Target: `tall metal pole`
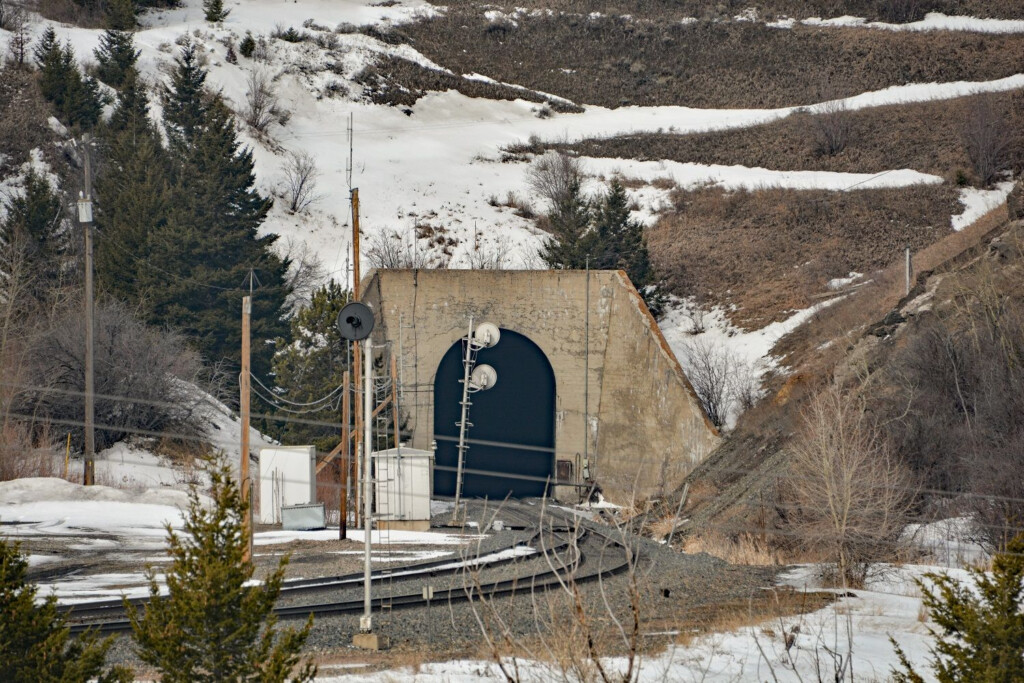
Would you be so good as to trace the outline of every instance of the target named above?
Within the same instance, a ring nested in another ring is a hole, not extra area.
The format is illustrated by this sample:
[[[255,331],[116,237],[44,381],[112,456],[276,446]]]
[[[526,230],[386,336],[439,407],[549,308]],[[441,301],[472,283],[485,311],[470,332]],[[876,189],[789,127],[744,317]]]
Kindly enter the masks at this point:
[[[351,192],[352,225],[353,289],[353,300],[358,302],[360,295],[359,212],[358,188],[353,188]],[[353,343],[353,392],[358,384],[361,373],[362,358],[361,347],[358,343]],[[364,426],[361,411],[355,410],[353,430],[353,438],[357,446],[361,441]],[[356,448],[354,467],[357,481],[362,481],[362,472],[365,468],[364,458],[368,451]],[[359,487],[355,486],[355,510],[359,509],[360,496]],[[359,515],[356,514],[357,527]]]
[[[366,359],[364,375],[363,417],[364,431],[363,450],[364,454],[363,479],[364,541],[364,614],[360,621],[360,630],[364,632],[372,632],[371,577],[371,539],[372,521],[371,514],[372,482],[371,459],[371,437],[370,420],[372,409],[372,383],[371,342],[368,337],[364,342]]]
[[[470,315],[464,363],[463,393],[462,391],[460,430],[458,449],[457,471],[455,499],[453,511],[453,520],[458,518],[461,497],[465,451],[465,441],[466,437],[469,400],[470,366],[472,358],[473,319]]]
[[[585,302],[584,377],[584,421],[583,468],[589,472],[589,354],[589,329],[590,307],[590,284],[589,255],[586,256]],[[576,477],[578,483],[583,472],[579,472]]]
[[[240,390],[240,412],[241,428],[240,451],[240,484],[243,500],[248,503],[248,512],[243,526],[247,544],[243,557],[243,562],[249,562],[252,556],[253,518],[252,509],[249,454],[250,424],[250,355],[251,307],[252,295],[243,297],[242,306],[242,336]]]
[[[350,480],[349,471],[351,460],[351,449],[349,425],[350,413],[350,395],[349,384],[350,374],[347,370],[343,375],[343,382],[344,390],[342,394],[342,428],[343,452],[340,482],[339,505],[339,540],[345,540],[347,536],[348,498],[348,488]]]

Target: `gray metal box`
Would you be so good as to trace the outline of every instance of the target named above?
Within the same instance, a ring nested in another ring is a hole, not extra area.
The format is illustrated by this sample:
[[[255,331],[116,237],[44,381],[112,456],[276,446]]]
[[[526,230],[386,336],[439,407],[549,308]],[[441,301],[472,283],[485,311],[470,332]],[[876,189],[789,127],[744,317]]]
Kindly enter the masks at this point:
[[[311,503],[281,507],[282,529],[287,530],[317,530],[325,528],[325,509],[323,503]]]

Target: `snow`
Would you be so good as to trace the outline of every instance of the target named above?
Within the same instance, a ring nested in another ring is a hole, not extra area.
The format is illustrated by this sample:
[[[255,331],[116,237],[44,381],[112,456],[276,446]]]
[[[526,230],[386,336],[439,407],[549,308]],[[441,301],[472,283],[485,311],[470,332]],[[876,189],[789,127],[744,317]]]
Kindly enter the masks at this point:
[[[488,198],[513,192],[529,197],[524,164],[501,163],[501,148],[536,135],[543,139],[581,139],[659,130],[686,133],[756,125],[784,118],[799,110],[820,111],[829,104],[773,109],[704,110],[678,106],[605,108],[588,106],[582,114],[555,114],[546,119],[538,119],[536,102],[474,100],[456,92],[430,93],[407,111],[358,101],[362,91],[350,78],[379,54],[392,54],[437,68],[410,46],[391,46],[358,33],[330,34],[338,45],[327,50],[311,42],[293,43],[270,40],[265,63],[244,59],[234,66],[223,59],[228,38],[236,42],[249,30],[258,35],[313,19],[316,23],[300,30],[323,36],[341,24],[396,24],[442,10],[418,1],[385,7],[349,0],[254,1],[232,5],[227,21],[214,26],[203,21],[200,0],[188,0],[181,9],[148,13],[136,38],[142,72],[150,81],[160,81],[177,52],[175,41],[186,32],[201,43],[210,73],[208,83],[241,108],[249,72],[264,69],[273,80],[282,105],[292,113],[287,126],[272,125],[269,145],[243,135],[254,152],[258,187],[264,192],[281,194],[287,153],[309,152],[318,160],[320,200],[304,213],[291,216],[278,201],[262,229],[283,236],[279,244],[303,245],[318,256],[328,274],[346,279],[350,210],[347,189],[348,116],[354,116],[352,185],[359,187],[364,243],[369,250],[374,236],[391,229],[412,240],[416,224],[441,228],[455,243],[449,256],[422,240],[417,245],[437,263],[466,268],[473,252],[506,254],[506,268],[537,267],[536,255],[543,238],[530,223],[505,207],[490,206]],[[685,183],[711,182],[730,188],[767,186],[840,189],[939,182],[937,177],[897,168],[873,176],[690,165],[664,162],[667,172]],[[1024,88],[1024,74],[988,82],[910,84],[858,95],[841,101],[848,109],[956,97],[979,92]],[[80,59],[90,59],[101,32],[42,22],[33,31],[53,24],[60,38],[70,40]],[[629,167],[640,175],[665,175],[658,162],[588,161],[596,172],[607,166]],[[331,84],[340,84],[347,95],[331,97]],[[663,201],[662,192],[650,192],[650,202]],[[925,21],[935,26],[939,19],[931,14]],[[965,25],[962,17],[942,20]]]
[[[642,180],[649,183],[657,179],[670,179],[682,187],[718,186],[726,190],[755,190],[769,188],[800,189],[818,189],[840,191],[939,184],[944,181],[941,177],[908,169],[891,170],[875,174],[814,171],[783,171],[752,167],[677,162],[668,160],[654,161],[641,161],[618,158],[601,158],[581,157],[585,169],[590,173],[622,176]]]
[[[1004,34],[1024,33],[1024,20],[1013,20],[946,15],[938,12],[929,12],[921,20],[899,24],[880,22],[870,22],[865,19],[848,15],[826,19],[816,17],[799,20],[785,18],[767,23],[768,26],[779,28],[791,28],[798,23],[807,26],[834,28],[847,28],[851,27],[914,32],[939,31]]]
[[[834,278],[828,281],[826,285],[829,290],[839,290],[843,289],[859,279],[863,277],[863,273],[859,273],[852,270],[847,277],[839,278]]]
[[[856,597],[842,597],[832,605],[804,615],[772,619],[746,627],[699,637],[687,645],[671,645],[663,653],[642,657],[637,681],[690,681],[723,682],[776,680],[780,683],[813,680],[832,680],[835,666],[828,649],[845,657],[851,653],[854,680],[886,680],[899,662],[888,637],[893,636],[928,683],[935,681],[927,667],[931,640],[927,624],[920,620],[922,600],[914,581],[935,567],[908,565],[890,568],[881,578],[871,580],[863,590],[840,591]],[[356,680],[377,683],[398,679],[427,683],[448,683],[505,679],[496,665],[489,661],[465,659],[420,665],[415,671],[407,668],[347,674],[328,669],[316,679],[322,683]],[[522,680],[566,679],[557,665],[521,658],[516,662]],[[781,577],[781,584],[803,590],[823,590],[815,577],[821,567],[810,565],[797,567]],[[625,671],[627,663],[623,658],[606,658],[601,662],[608,671]],[[966,571],[954,570],[950,574],[961,580],[966,579]],[[787,649],[784,636],[793,635],[792,646]],[[648,635],[674,635],[671,631]]]
[[[960,201],[964,207],[964,212],[951,217],[952,230],[961,231],[987,213],[1005,202],[1014,185],[1014,181],[1006,181],[995,184],[994,189],[986,190],[975,188],[963,188],[960,193]]]

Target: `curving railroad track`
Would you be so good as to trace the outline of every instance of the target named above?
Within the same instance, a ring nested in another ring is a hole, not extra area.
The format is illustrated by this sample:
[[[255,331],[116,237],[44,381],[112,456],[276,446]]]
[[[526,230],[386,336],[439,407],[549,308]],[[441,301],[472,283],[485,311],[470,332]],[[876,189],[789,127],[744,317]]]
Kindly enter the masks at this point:
[[[531,530],[533,534],[526,543],[518,542],[484,554],[468,555],[455,561],[449,558],[376,569],[371,574],[373,610],[403,609],[514,595],[518,593],[544,591],[562,586],[568,580],[583,583],[622,573],[630,567],[630,554],[615,530],[584,522],[552,510],[519,503],[505,504],[500,515],[507,528]],[[363,613],[364,605],[362,597],[363,575],[359,573],[323,578],[292,580],[284,584],[275,614],[282,619]],[[111,633],[131,631],[122,600],[105,600],[75,604],[65,609],[72,632],[77,633],[90,629]],[[128,600],[136,608],[148,601],[148,597]],[[432,594],[428,600],[423,587],[424,582],[432,587]],[[486,528],[483,518],[485,511],[477,509],[481,517],[480,528]]]

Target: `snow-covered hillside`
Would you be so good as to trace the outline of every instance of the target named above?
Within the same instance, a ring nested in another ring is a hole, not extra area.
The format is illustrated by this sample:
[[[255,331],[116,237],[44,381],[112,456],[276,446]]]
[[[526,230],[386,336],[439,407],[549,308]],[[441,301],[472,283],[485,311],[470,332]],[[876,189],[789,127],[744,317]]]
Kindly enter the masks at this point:
[[[309,154],[317,164],[316,201],[306,210],[292,215],[283,201],[277,202],[262,230],[282,235],[281,248],[315,252],[328,276],[347,281],[351,239],[350,186],[359,188],[364,270],[371,266],[366,256],[380,234],[394,234],[425,255],[426,263],[461,268],[483,261],[509,268],[539,268],[538,249],[546,237],[508,205],[511,195],[528,201],[527,162],[506,162],[502,147],[530,140],[573,140],[648,131],[692,132],[754,126],[802,112],[821,112],[837,106],[835,101],[802,108],[709,110],[675,106],[602,108],[581,101],[583,113],[557,113],[534,102],[471,98],[454,91],[430,93],[408,108],[369,104],[353,77],[383,54],[444,70],[406,44],[396,46],[352,29],[357,25],[396,26],[447,10],[424,2],[374,3],[356,0],[251,0],[226,4],[231,13],[218,25],[204,21],[201,0],[185,0],[181,9],[146,12],[135,38],[143,74],[154,87],[163,81],[186,36],[201,46],[211,86],[221,91],[239,113],[245,109],[249,77],[256,72],[269,78],[283,112],[262,136],[240,126],[254,154],[259,188],[267,194],[284,195],[286,167],[291,154]],[[660,161],[583,158],[583,167],[592,177],[585,189],[594,192],[616,175],[649,183],[630,190],[639,217],[650,223],[668,200],[668,191],[648,184],[660,178],[686,188],[715,185],[732,190],[774,187],[843,191],[942,183],[942,178],[910,169],[888,169],[874,174],[792,171]],[[909,84],[861,94],[837,102],[846,109],[857,109],[1024,88],[1024,73],[988,82]],[[924,21],[900,27],[911,30],[948,30],[1003,33],[1024,31],[1021,21],[978,20],[930,14]],[[756,362],[768,353],[781,328],[754,332],[760,341],[755,346],[729,328],[723,316],[711,315],[710,321],[721,319],[719,341]],[[80,60],[90,61],[102,32],[37,19],[31,29],[36,36],[52,24],[59,38],[71,41]],[[993,191],[962,190],[963,213],[949,218],[958,230],[1003,198],[1010,186],[1006,183]],[[264,41],[253,58],[226,59],[229,44],[237,47],[247,32]],[[662,324],[669,338],[681,339],[687,330],[681,308]],[[270,38],[291,27],[309,37],[296,43]],[[845,17],[817,24],[844,26],[864,22]],[[793,311],[787,329],[809,314]],[[470,78],[487,80],[487,74],[467,74]],[[0,41],[6,43],[11,34],[0,31]]]

